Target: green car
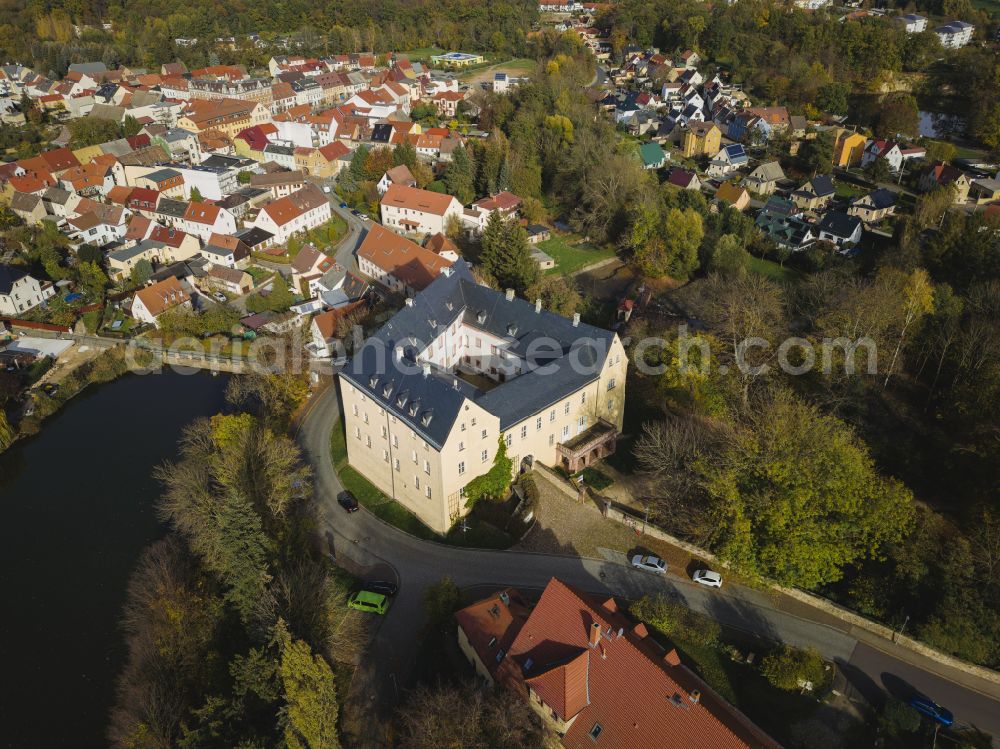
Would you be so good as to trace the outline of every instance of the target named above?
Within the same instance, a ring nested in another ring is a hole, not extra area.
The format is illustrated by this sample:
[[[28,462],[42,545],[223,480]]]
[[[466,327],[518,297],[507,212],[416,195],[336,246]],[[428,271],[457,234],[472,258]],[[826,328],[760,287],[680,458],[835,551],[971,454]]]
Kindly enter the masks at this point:
[[[351,595],[348,602],[348,607],[362,611],[380,614],[385,614],[389,602],[387,597],[381,594],[362,590]]]

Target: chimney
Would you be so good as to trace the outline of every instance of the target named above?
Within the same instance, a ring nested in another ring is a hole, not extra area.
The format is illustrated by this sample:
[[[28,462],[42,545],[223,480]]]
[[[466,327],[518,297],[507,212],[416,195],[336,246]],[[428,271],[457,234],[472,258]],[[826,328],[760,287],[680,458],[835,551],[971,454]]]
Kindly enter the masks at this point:
[[[394,350],[396,361],[402,361],[403,357],[404,350],[402,346],[397,345]]]
[[[679,655],[675,649],[671,649],[664,655],[663,659],[666,664],[673,666],[679,666],[681,662]]]
[[[429,376],[431,372],[431,368],[430,364],[425,362],[422,366],[423,375],[425,378]]]
[[[507,301],[513,301],[514,297],[514,290],[510,288],[509,288],[505,290],[505,296]]]
[[[638,639],[642,639],[648,636],[648,631],[644,623],[638,622],[632,630],[632,634],[634,634]]]
[[[573,327],[578,327],[578,326],[580,322],[580,314],[578,313],[574,313],[573,318]]]
[[[591,624],[589,642],[591,648],[597,647],[601,637],[601,626],[597,621]]]
[[[410,307],[414,306],[413,305],[413,299],[411,298],[406,298],[405,302],[405,306]]]
[[[699,689],[694,689],[689,693],[689,698],[692,703],[697,704],[700,702],[701,693]]]
[[[541,298],[537,298],[535,301],[535,309],[536,313],[540,313],[542,308],[542,302]]]

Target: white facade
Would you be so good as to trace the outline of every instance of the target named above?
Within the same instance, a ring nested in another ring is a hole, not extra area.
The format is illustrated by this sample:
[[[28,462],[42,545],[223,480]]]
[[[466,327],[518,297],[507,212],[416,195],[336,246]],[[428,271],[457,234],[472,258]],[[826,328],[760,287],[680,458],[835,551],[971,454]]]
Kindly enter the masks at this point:
[[[0,291],[0,314],[16,317],[30,310],[40,304],[44,299],[41,287],[38,281],[29,275],[25,275],[12,283],[10,289],[5,292]],[[6,269],[0,269],[0,279],[3,275]]]

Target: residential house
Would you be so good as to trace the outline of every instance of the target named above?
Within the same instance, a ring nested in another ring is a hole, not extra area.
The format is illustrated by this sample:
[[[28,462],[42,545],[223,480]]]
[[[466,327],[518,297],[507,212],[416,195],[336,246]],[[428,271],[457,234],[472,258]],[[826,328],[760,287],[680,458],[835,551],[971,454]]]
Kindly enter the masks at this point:
[[[971,42],[975,26],[966,22],[956,20],[946,24],[934,28],[934,32],[938,37],[942,46],[948,49],[959,48],[965,46]]]
[[[955,203],[964,203],[969,195],[971,183],[967,175],[957,168],[943,162],[936,162],[931,165],[921,174],[918,184],[920,191],[928,192],[940,186],[951,187],[954,191]]]
[[[431,250],[445,259],[451,262],[457,261],[461,256],[458,246],[452,240],[442,233],[438,233],[433,235],[428,236],[423,245],[427,249]]]
[[[896,205],[896,194],[889,190],[882,187],[866,195],[857,198],[852,201],[847,211],[849,215],[858,217],[866,223],[872,225],[877,224],[893,213]]]
[[[794,252],[805,249],[815,243],[816,237],[813,226],[801,218],[801,214],[791,201],[773,195],[755,219],[755,225],[779,246]]]
[[[748,191],[743,187],[732,182],[728,181],[720,184],[715,196],[716,200],[727,203],[736,209],[742,211],[750,204],[750,196]]]
[[[722,132],[714,122],[690,122],[683,136],[682,153],[687,158],[693,158],[704,155],[716,155],[720,149]]]
[[[895,141],[880,139],[875,139],[868,142],[863,153],[861,163],[862,167],[881,159],[885,160],[888,165],[890,171],[894,173],[898,172],[903,162],[903,156],[899,144]]]
[[[68,231],[71,238],[77,241],[101,247],[119,240],[124,236],[127,228],[124,218],[123,209],[117,208],[117,213],[89,211],[84,214],[67,219]]]
[[[970,184],[969,195],[975,205],[985,205],[1000,200],[1000,180],[996,179],[976,179]]]
[[[849,130],[841,129],[836,132],[833,161],[833,166],[844,168],[856,167],[861,165],[867,143],[867,139],[859,133]]]
[[[136,292],[131,309],[132,316],[140,322],[152,324],[158,328],[158,318],[167,311],[191,310],[192,306],[190,294],[185,289],[177,278],[171,278],[158,282]]]
[[[215,266],[224,266],[229,268],[246,269],[251,263],[251,247],[241,238],[230,234],[212,233],[206,241],[204,246],[201,250],[201,254]]]
[[[46,299],[41,283],[21,268],[5,265],[0,265],[0,314],[18,317],[42,303]]]
[[[377,184],[377,188],[379,195],[384,195],[391,184],[397,184],[415,188],[417,185],[416,181],[409,169],[405,164],[401,164],[390,169],[385,172]]]
[[[784,180],[785,176],[778,161],[772,161],[760,165],[750,172],[743,182],[744,186],[752,192],[761,195],[771,195],[775,190],[778,182]]]
[[[803,210],[819,211],[826,207],[835,195],[835,189],[831,175],[818,175],[805,183],[791,194],[793,203],[799,208]]]
[[[516,220],[518,216],[518,210],[523,202],[520,197],[508,191],[503,191],[474,202],[470,207],[463,212],[461,219],[464,227],[472,237],[481,235],[485,228],[491,214],[497,211],[503,219]]]
[[[700,190],[701,186],[700,180],[695,172],[678,167],[671,169],[668,176],[667,183],[681,189]]]
[[[530,224],[525,227],[529,244],[534,245],[547,240],[551,239],[551,230],[546,226],[539,224]]]
[[[242,296],[250,292],[254,287],[253,278],[245,271],[221,265],[213,264],[202,281],[203,287],[210,290],[221,291],[233,296]]]
[[[301,248],[291,263],[292,277],[292,285],[297,289],[303,289],[310,298],[319,292],[313,286],[313,282],[322,278],[334,265],[334,260],[310,244]]]
[[[272,233],[274,244],[284,244],[294,234],[320,226],[329,221],[331,217],[331,206],[326,196],[316,185],[308,184],[299,190],[264,206],[253,223],[256,227]]]
[[[417,515],[430,528],[442,534],[470,510],[463,496],[467,483],[492,469],[500,438],[516,470],[535,461],[554,466],[569,466],[571,472],[612,452],[622,423],[627,355],[617,335],[543,309],[540,300],[533,303],[478,285],[465,261],[460,260],[442,271],[359,349],[340,374],[349,463],[376,486]],[[496,386],[483,390],[456,375],[461,372],[492,379]],[[539,371],[533,341],[546,337],[543,371]],[[414,245],[413,253],[426,252],[441,262],[440,257]]]
[[[389,289],[410,296],[426,288],[443,269],[452,265],[452,261],[403,237],[377,224],[373,224],[356,252],[359,269],[363,273]]]
[[[462,207],[458,200],[450,195],[424,190],[399,184],[391,184],[380,201],[382,225],[410,234],[421,234],[446,232],[450,218],[462,219]]]
[[[639,153],[644,169],[651,170],[656,170],[662,168],[666,162],[668,158],[667,154],[658,143],[652,142],[640,144]]]
[[[724,178],[744,167],[748,164],[749,158],[742,144],[736,143],[721,147],[710,163],[707,171],[708,177]]]
[[[321,359],[331,358],[335,352],[340,355],[346,352],[337,335],[338,324],[352,313],[364,307],[366,302],[359,300],[315,315],[310,322],[310,330],[312,342],[306,347],[314,357]]]
[[[155,190],[169,198],[182,199],[185,195],[185,178],[180,172],[171,168],[166,167],[147,171],[140,176],[134,177],[131,181],[132,185]],[[135,168],[144,171],[140,168]]]
[[[817,228],[819,240],[832,242],[842,250],[850,249],[860,241],[862,234],[862,221],[859,217],[836,211],[829,211],[824,215]]]
[[[780,745],[724,699],[684,664],[676,649],[665,650],[648,632],[646,625],[629,619],[613,597],[589,595],[552,577],[535,606],[530,606],[516,589],[505,589],[462,609],[455,615],[459,648],[474,665],[476,674],[488,683],[500,685],[524,701],[567,749],[598,747],[718,749],[781,749]]]
[[[306,184],[305,173],[301,171],[277,171],[268,173],[251,175],[249,183],[250,187],[264,189],[269,191],[273,199],[282,198],[300,189]]]
[[[897,20],[902,24],[905,31],[908,34],[920,33],[926,30],[927,26],[927,18],[920,15],[911,13],[900,16]]]
[[[337,176],[343,168],[349,166],[353,153],[347,145],[340,141],[336,141],[318,148],[301,149],[297,146],[295,154],[295,168],[317,178],[328,179]]]
[[[9,208],[14,213],[28,225],[34,225],[49,216],[41,196],[36,194],[15,192],[10,200]]]

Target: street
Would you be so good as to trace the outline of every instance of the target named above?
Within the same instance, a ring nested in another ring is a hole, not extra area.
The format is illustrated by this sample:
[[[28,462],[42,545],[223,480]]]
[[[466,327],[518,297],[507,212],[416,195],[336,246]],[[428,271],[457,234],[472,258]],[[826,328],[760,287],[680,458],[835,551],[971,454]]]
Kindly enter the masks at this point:
[[[679,577],[661,578],[614,561],[522,552],[463,549],[418,539],[380,521],[364,509],[348,515],[335,501],[342,487],[330,458],[330,433],[340,414],[336,385],[316,395],[300,425],[298,438],[306,458],[314,470],[321,525],[331,555],[361,570],[390,565],[399,580],[399,591],[371,647],[367,673],[379,710],[388,711],[396,698],[394,684],[407,684],[423,618],[421,604],[423,589],[448,575],[461,587],[494,585],[542,589],[553,575],[587,592],[632,599],[653,592],[673,593],[689,607],[731,627],[802,647],[811,646],[840,665],[852,688],[867,699],[878,698],[878,688],[908,684],[952,709],[957,720],[994,734],[1000,734],[1000,687],[943,665],[818,612],[806,618],[812,609],[799,605],[795,615],[777,605],[776,594],[729,584],[721,590],[705,589]]]

